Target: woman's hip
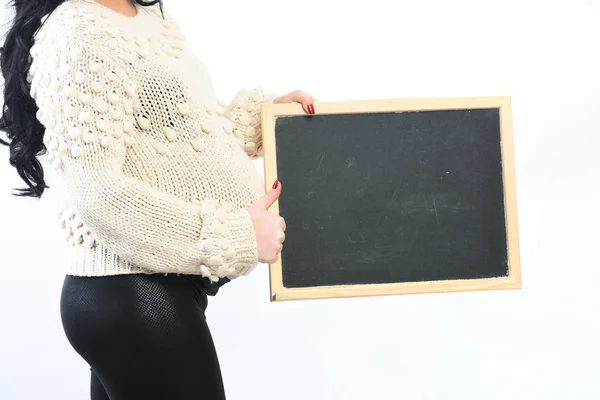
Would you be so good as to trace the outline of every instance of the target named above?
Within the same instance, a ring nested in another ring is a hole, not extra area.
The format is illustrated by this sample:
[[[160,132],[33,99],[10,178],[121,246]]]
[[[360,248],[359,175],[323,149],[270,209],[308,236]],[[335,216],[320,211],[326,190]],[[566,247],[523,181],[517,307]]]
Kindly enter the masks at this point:
[[[204,314],[207,298],[195,277],[172,275],[150,275],[134,274],[102,277],[78,277],[66,275],[61,296],[61,314],[64,330],[71,345],[87,362],[99,378],[112,399],[144,398],[149,400],[166,398],[179,399],[197,398],[211,392],[207,398],[224,399],[220,369],[212,338]]]
[[[184,340],[187,329],[181,328],[205,324],[204,312],[207,305],[207,296],[193,281],[194,277],[158,274],[132,274],[96,277],[80,277],[67,275],[64,281],[61,296],[60,309],[63,326],[69,340],[77,351],[85,351],[88,344],[111,343],[133,339],[137,342],[158,342],[175,339]]]

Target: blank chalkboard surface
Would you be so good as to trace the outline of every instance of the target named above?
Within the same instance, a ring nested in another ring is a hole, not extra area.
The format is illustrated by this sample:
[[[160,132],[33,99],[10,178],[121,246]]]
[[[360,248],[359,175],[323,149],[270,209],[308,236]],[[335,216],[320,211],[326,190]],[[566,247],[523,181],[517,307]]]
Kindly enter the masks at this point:
[[[510,101],[506,98],[479,98],[316,103],[317,115],[307,116],[290,105],[272,105],[264,108],[265,172],[266,183],[278,178],[284,186],[275,211],[286,220],[286,238],[280,260],[271,266],[271,291],[273,300],[507,288],[520,288],[512,148],[510,133]]]

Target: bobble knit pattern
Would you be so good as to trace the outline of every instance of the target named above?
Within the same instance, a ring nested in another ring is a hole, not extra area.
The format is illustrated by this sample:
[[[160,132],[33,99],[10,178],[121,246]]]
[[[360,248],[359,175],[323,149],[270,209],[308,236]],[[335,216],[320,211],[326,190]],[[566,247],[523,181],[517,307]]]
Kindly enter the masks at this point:
[[[61,176],[69,194],[69,206],[60,213],[60,222],[69,248],[67,274],[82,276],[97,276],[136,273],[176,273],[202,275],[214,281],[229,275],[247,275],[258,263],[256,236],[247,207],[264,194],[263,183],[252,161],[262,156],[261,105],[271,103],[276,96],[259,88],[239,91],[229,105],[216,97],[208,68],[185,47],[185,38],[167,11],[163,17],[158,6],[139,7],[137,16],[129,18],[91,0],[67,0],[49,16],[36,36],[31,52],[32,62],[28,77],[32,95],[38,106],[37,118],[46,127],[44,142],[48,151],[48,161]]]

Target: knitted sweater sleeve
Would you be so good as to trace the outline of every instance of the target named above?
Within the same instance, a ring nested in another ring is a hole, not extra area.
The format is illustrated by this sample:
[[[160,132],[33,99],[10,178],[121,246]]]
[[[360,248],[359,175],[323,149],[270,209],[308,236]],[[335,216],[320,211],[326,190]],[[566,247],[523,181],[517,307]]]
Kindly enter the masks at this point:
[[[264,155],[263,148],[263,141],[261,105],[266,104],[272,104],[277,95],[273,93],[267,92],[261,87],[256,87],[251,90],[243,89],[238,91],[231,103],[226,106],[226,112],[233,124],[233,135],[237,137],[241,145],[250,158],[254,160]]]
[[[146,134],[149,123],[138,111],[140,106],[137,89],[119,62],[111,59],[111,55],[91,43],[87,44],[80,41],[45,44],[34,62],[39,67],[29,76],[32,94],[39,108],[38,118],[46,129],[44,141],[48,147],[58,151],[52,160],[53,166],[62,172],[73,209],[94,236],[98,243],[121,258],[150,272],[199,274],[216,281],[227,275],[247,275],[258,262],[256,239],[252,222],[248,211],[244,209],[233,210],[229,203],[222,203],[215,199],[204,199],[198,204],[185,201],[173,195],[162,192],[139,180],[126,176],[123,169],[129,147],[135,142],[136,136]]]
[[[255,87],[250,89],[244,88],[238,91],[231,102],[227,104],[221,99],[217,95],[212,79],[212,75],[207,65],[201,60],[193,54],[190,54],[198,69],[198,72],[208,77],[207,81],[208,89],[212,94],[220,107],[224,107],[224,114],[230,121],[233,127],[227,132],[234,136],[242,148],[251,159],[255,160],[264,155],[263,146],[262,117],[262,111],[261,106],[264,104],[272,104],[278,95],[273,92],[267,91],[261,86]]]

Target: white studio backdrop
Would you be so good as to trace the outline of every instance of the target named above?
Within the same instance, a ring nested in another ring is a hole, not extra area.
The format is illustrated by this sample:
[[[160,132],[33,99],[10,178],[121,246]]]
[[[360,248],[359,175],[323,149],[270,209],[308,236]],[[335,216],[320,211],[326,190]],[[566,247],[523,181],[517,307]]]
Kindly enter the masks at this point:
[[[207,315],[219,353],[229,400],[346,400],[373,399],[384,400],[595,400],[600,398],[599,249],[600,200],[599,127],[600,92],[598,38],[600,34],[600,3],[594,0],[507,0],[502,2],[487,0],[368,1],[314,0],[197,1],[165,0],[165,5],[179,21],[191,47],[209,67],[219,95],[229,100],[238,88],[258,85],[282,93],[301,88],[323,101],[383,98],[512,95],[524,289],[515,291],[439,294],[278,303],[269,303],[267,266],[226,286],[210,303]],[[87,399],[90,372],[65,340],[58,311],[65,247],[56,220],[62,193],[57,183],[42,201],[10,197],[10,189],[20,184],[3,147],[0,151],[0,268],[0,400]],[[262,161],[255,164],[262,174]]]

